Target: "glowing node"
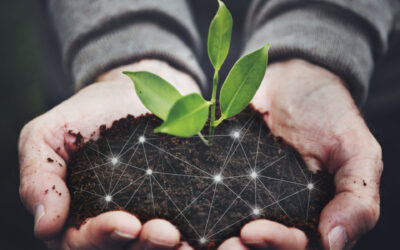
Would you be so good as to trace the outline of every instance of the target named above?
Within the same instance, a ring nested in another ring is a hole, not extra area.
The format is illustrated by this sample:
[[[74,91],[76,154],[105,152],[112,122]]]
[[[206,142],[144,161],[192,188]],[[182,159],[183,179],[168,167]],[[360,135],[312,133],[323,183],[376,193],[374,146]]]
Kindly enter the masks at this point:
[[[214,181],[217,183],[222,181],[222,177],[221,174],[218,174],[214,176]]]
[[[106,195],[104,198],[106,202],[111,202],[112,200],[112,196],[110,195]]]
[[[207,241],[208,240],[204,237],[201,237],[199,240],[199,241],[201,244],[205,244]]]
[[[254,171],[250,174],[251,178],[256,179],[258,175],[257,172]]]
[[[151,169],[147,169],[146,172],[147,175],[152,175],[153,171]]]
[[[112,158],[111,162],[114,166],[115,165],[118,163],[118,159],[114,157],[115,158]]]
[[[254,208],[256,209],[253,209],[253,214],[255,215],[259,215],[260,214],[260,210],[258,208]]]
[[[140,136],[139,138],[139,142],[142,143],[144,143],[146,139],[145,138],[144,136]]]
[[[311,190],[314,188],[314,184],[310,183],[307,185],[307,187],[310,191]]]
[[[240,136],[240,132],[239,131],[235,131],[234,133],[233,131],[232,137],[236,139],[238,139]]]

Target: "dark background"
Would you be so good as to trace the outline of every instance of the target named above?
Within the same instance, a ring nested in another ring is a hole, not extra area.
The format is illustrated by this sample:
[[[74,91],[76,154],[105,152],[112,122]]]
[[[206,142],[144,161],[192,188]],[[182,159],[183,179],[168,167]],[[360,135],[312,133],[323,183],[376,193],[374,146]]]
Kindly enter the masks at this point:
[[[37,6],[27,0],[10,1],[0,0],[0,118],[0,168],[0,249],[45,249],[44,245],[33,237],[33,217],[25,211],[19,199],[18,192],[18,170],[17,141],[19,132],[23,125],[36,116],[44,112],[72,93],[68,79],[55,62],[58,60],[57,47],[51,46],[53,42],[52,37],[46,36],[46,23]],[[399,190],[400,170],[399,161],[400,151],[400,42],[394,38],[386,57],[379,64],[373,78],[368,102],[362,111],[371,130],[383,147],[383,155],[385,166],[381,183],[382,204],[381,217],[376,227],[370,232],[361,238],[355,249],[394,249],[398,246],[399,236],[400,188]],[[236,5],[228,4],[235,19],[235,25],[232,49],[227,66],[222,73],[223,78],[226,70],[240,53],[241,25],[244,21],[244,15],[247,1],[233,1]],[[192,1],[196,21],[203,36],[207,34],[208,26],[216,6],[214,1],[208,0]],[[206,54],[201,60],[206,72],[210,75],[211,69]]]

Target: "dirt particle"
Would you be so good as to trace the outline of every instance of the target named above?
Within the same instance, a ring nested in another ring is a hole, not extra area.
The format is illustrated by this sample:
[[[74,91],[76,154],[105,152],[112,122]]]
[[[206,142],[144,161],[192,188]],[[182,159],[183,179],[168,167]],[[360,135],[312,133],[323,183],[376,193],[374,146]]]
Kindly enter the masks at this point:
[[[45,191],[46,196],[47,195],[49,190],[47,188]]]
[[[58,146],[56,149],[57,152],[61,150],[60,146],[59,148]]]
[[[79,133],[74,133],[71,129],[70,131],[69,129],[68,134],[75,137],[75,140],[74,145],[76,146],[80,146],[82,145],[84,141],[83,136],[78,132]]]
[[[61,192],[57,194],[60,196],[63,194]]]
[[[363,180],[363,186],[367,186],[367,182],[366,184],[365,180]]]
[[[106,127],[107,128],[105,124],[104,124],[100,126],[99,129],[101,134],[102,134],[106,131]]]
[[[59,167],[63,167],[63,165],[62,164],[58,162]]]
[[[51,163],[55,161],[51,158],[49,157],[48,157],[47,159],[48,160],[46,161]]]
[[[55,185],[53,185],[52,188],[52,190],[55,190]]]

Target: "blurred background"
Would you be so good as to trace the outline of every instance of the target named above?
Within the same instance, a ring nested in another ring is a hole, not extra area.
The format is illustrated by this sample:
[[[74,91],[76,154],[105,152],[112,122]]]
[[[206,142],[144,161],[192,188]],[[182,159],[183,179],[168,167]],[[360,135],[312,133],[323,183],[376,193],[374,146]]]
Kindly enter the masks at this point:
[[[68,78],[57,63],[59,59],[57,48],[53,46],[54,42],[54,37],[48,35],[48,25],[38,7],[33,1],[23,0],[14,1],[0,0],[0,118],[0,157],[1,161],[0,184],[0,249],[45,249],[44,245],[33,237],[33,218],[24,208],[19,200],[18,189],[19,182],[18,171],[17,141],[19,132],[25,123],[47,110],[72,94],[72,89]],[[361,238],[355,249],[395,249],[398,245],[400,202],[400,190],[399,186],[400,172],[399,160],[400,152],[400,40],[394,39],[387,55],[379,64],[373,77],[369,99],[362,111],[371,130],[383,147],[383,155],[385,166],[381,186],[382,204],[381,217],[376,227],[366,235]],[[209,0],[192,1],[198,25],[202,36],[206,36],[209,23],[214,13],[210,9],[216,9],[215,1]],[[245,0],[240,3],[230,10],[235,18],[234,41],[241,41],[240,36],[247,4]],[[240,42],[234,42],[227,65],[231,64],[240,52]],[[206,72],[209,76],[211,72],[206,55],[202,60]],[[227,73],[225,68],[222,77]]]

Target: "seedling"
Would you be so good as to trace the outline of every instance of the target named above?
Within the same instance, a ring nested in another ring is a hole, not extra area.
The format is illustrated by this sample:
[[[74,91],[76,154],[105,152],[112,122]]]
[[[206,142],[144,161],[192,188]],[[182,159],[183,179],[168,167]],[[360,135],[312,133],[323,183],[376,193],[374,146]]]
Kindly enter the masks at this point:
[[[169,83],[160,77],[152,73],[144,71],[134,72],[123,72],[133,81],[137,95],[146,108],[159,118],[163,120],[162,124],[153,131],[157,133],[164,133],[180,137],[190,137],[197,134],[203,141],[206,145],[211,145],[213,138],[215,128],[224,120],[236,115],[246,108],[254,96],[260,85],[264,77],[268,61],[268,56],[269,44],[255,51],[240,58],[233,66],[223,84],[220,93],[219,103],[221,112],[221,116],[216,120],[216,96],[219,77],[219,71],[225,60],[228,54],[230,46],[233,22],[232,16],[226,6],[222,1],[218,0],[219,6],[218,10],[210,25],[209,30],[207,47],[210,61],[214,68],[212,96],[210,101],[205,100],[201,95],[194,93],[183,96]],[[210,121],[208,141],[201,132],[208,120]]]

